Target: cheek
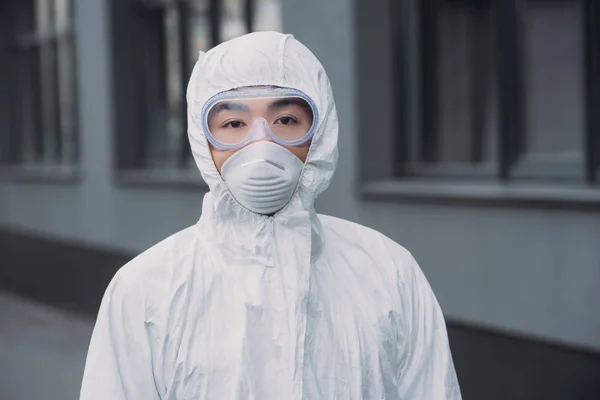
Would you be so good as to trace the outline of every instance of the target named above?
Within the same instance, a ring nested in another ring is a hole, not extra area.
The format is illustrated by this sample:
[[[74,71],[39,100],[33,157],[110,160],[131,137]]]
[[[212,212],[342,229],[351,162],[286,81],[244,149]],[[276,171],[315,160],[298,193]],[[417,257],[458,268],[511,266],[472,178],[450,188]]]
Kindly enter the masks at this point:
[[[211,154],[216,167],[219,173],[221,173],[221,170],[222,166],[225,162],[231,155],[235,153],[235,150],[222,151],[214,149],[211,145]]]
[[[290,151],[303,162],[306,162],[306,160],[310,147],[308,144],[307,146],[299,147],[285,147]]]

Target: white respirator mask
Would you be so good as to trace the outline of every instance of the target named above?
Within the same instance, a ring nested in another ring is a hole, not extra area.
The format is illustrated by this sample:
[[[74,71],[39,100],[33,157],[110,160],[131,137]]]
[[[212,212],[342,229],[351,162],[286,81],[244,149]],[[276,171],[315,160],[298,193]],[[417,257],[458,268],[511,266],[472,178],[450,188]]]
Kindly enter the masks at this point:
[[[221,171],[222,176],[233,197],[245,208],[256,213],[268,215],[281,210],[292,198],[299,180],[303,166],[303,162],[291,152],[280,145],[267,141],[259,141],[250,144],[233,154],[223,165]]]

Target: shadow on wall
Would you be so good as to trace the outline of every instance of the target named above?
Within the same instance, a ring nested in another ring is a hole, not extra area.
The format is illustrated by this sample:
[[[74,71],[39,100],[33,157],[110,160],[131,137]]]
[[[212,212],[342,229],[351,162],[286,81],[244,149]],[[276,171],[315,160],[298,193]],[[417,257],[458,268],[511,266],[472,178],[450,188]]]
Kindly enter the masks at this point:
[[[466,324],[448,321],[448,331],[453,357],[464,400],[474,399],[497,400],[505,399],[532,400],[536,399],[553,400],[600,400],[600,355],[515,336],[499,333],[489,329],[475,328]]]
[[[51,238],[33,237],[23,233],[0,228],[0,288],[43,302],[81,313],[95,316],[106,287],[118,269],[132,258],[131,256],[62,242]]]

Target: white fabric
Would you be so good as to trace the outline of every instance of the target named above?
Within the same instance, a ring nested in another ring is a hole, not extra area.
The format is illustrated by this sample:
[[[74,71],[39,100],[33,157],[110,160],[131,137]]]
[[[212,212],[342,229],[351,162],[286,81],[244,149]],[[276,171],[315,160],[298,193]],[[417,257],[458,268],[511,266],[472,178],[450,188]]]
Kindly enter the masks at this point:
[[[195,160],[211,191],[204,198],[202,216],[197,224],[162,241],[123,267],[110,283],[101,306],[91,342],[84,375],[81,400],[157,399],[170,400],[396,399],[435,400],[461,398],[451,357],[443,315],[429,284],[409,252],[380,233],[350,222],[314,213],[313,199],[329,185],[336,164],[338,123],[330,85],[322,66],[311,52],[291,36],[270,32],[250,34],[225,43],[198,57],[188,88],[190,139]],[[209,97],[221,91],[247,85],[275,85],[301,89],[315,100],[321,117],[296,193],[286,207],[272,218],[247,211],[233,199],[215,167],[198,120],[198,112]]]

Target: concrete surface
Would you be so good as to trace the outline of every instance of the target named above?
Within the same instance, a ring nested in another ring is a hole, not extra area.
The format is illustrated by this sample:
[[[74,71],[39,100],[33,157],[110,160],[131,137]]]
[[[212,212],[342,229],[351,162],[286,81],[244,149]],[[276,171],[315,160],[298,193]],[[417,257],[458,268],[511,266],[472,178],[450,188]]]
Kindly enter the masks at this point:
[[[4,292],[0,292],[0,400],[77,400],[89,341],[93,326],[93,320],[44,305]]]

